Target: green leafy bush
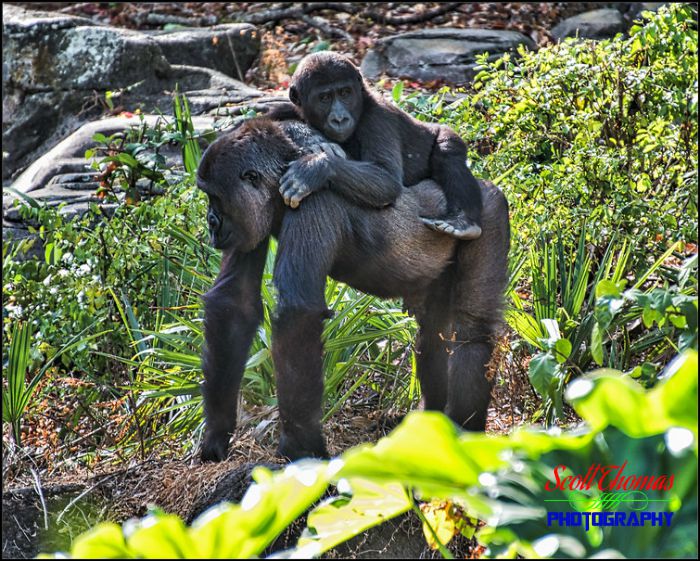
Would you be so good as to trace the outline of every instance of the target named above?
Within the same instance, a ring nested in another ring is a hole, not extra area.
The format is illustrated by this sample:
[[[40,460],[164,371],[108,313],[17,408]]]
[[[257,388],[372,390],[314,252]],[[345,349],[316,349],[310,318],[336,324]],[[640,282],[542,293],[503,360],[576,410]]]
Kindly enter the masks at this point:
[[[131,309],[147,323],[158,323],[166,307],[176,305],[188,296],[191,289],[168,271],[168,263],[175,259],[170,250],[177,242],[170,232],[177,227],[189,231],[200,231],[205,205],[203,198],[187,184],[180,183],[171,187],[168,195],[140,205],[119,205],[111,217],[105,216],[97,205],[91,205],[91,210],[79,219],[66,219],[57,208],[30,206],[22,208],[25,218],[38,224],[37,231],[45,248],[45,260],[5,260],[3,294],[6,314],[4,329],[14,321],[29,321],[34,324],[38,349],[49,359],[63,343],[97,322],[100,330],[107,328],[113,330],[109,336],[84,345],[68,355],[63,355],[64,365],[88,372],[101,372],[108,364],[89,352],[97,349],[118,354],[125,353],[130,341],[122,325],[111,291],[128,298]],[[198,260],[203,275],[210,266],[201,252],[176,257],[181,260]],[[3,241],[4,254],[10,251],[9,242]]]
[[[588,220],[587,242],[603,249],[616,231],[634,239],[634,258],[643,260],[647,252],[662,253],[669,242],[697,240],[698,80],[697,27],[691,6],[672,3],[654,14],[646,12],[644,26],[633,26],[628,36],[600,42],[571,40],[534,52],[521,50],[517,59],[508,55],[489,63],[484,55],[470,95],[449,102],[448,91],[430,98],[415,95],[404,99],[402,106],[423,119],[443,121],[460,132],[470,148],[470,162],[477,175],[494,180],[506,193],[511,205],[513,233],[518,247],[543,234],[548,238],[564,235],[567,251],[575,247],[576,239],[569,226]]]
[[[470,147],[470,164],[478,175],[492,179],[505,191],[511,205],[513,279],[507,321],[535,354],[529,365],[530,380],[543,401],[541,412],[548,422],[563,412],[562,392],[567,381],[595,364],[625,370],[649,385],[678,349],[697,348],[697,281],[678,283],[680,276],[696,279],[697,259],[690,258],[683,267],[669,266],[668,259],[684,258],[682,242],[697,242],[697,30],[693,8],[677,3],[644,15],[644,26],[633,25],[628,38],[621,35],[610,41],[569,41],[535,52],[520,51],[518,59],[507,55],[490,63],[485,56],[471,93],[454,99],[448,89],[430,97],[413,94],[402,99],[402,87],[393,88],[393,99],[422,119],[443,122],[460,131]]]
[[[625,371],[649,385],[653,384],[659,371],[679,351],[691,348],[697,349],[697,253],[676,267],[667,263],[674,252],[674,245],[646,270],[635,274],[629,270],[630,246],[626,241],[618,243],[614,238],[593,275],[592,260],[585,247],[585,231],[583,229],[575,255],[566,255],[560,238],[553,246],[541,241],[531,248],[528,257],[514,273],[517,279],[527,264],[531,294],[524,296],[514,289],[510,293],[511,306],[506,310],[506,318],[516,332],[535,352],[529,364],[529,377],[534,388],[543,399],[542,412],[547,423],[563,412],[563,389],[567,382],[595,364]]]

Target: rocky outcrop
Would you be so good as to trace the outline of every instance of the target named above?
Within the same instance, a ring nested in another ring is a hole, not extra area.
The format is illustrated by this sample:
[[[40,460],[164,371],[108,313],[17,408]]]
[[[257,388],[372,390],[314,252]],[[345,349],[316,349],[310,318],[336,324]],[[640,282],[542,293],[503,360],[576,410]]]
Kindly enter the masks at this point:
[[[97,120],[85,124],[38,158],[18,176],[12,184],[12,191],[3,191],[3,213],[2,218],[3,236],[16,242],[29,238],[35,239],[29,250],[16,258],[28,259],[43,255],[42,241],[31,233],[15,202],[21,195],[27,195],[39,204],[53,206],[63,205],[59,212],[67,217],[81,216],[89,210],[90,203],[98,203],[104,214],[111,215],[117,203],[105,203],[95,195],[100,181],[98,172],[89,166],[91,162],[84,158],[85,151],[95,147],[94,136],[99,133],[106,137],[145,124],[153,129],[162,117],[154,114],[128,117],[123,116]],[[222,108],[217,106],[223,97],[214,89],[189,92],[190,103],[195,112],[206,113],[192,118],[195,134],[211,130],[219,118],[233,118],[232,123],[244,113],[251,109],[265,113],[270,106],[285,101],[280,97],[255,97],[252,102],[239,101],[238,105]],[[169,169],[183,165],[179,146],[162,145],[159,154],[165,158],[165,167]],[[142,196],[154,195],[149,180],[144,178],[135,183]],[[255,90],[251,90],[256,96],[261,95]],[[206,147],[202,137],[202,148]],[[236,100],[229,96],[230,101]]]
[[[226,24],[207,28],[194,28],[178,31],[163,31],[147,32],[155,41],[168,62],[174,64],[210,68],[242,81],[246,72],[259,52],[260,44],[259,33],[252,24]]]
[[[475,73],[476,56],[485,52],[489,52],[489,60],[495,60],[507,52],[513,52],[520,44],[530,49],[536,49],[532,40],[519,32],[479,29],[438,28],[400,34],[379,40],[368,53],[362,63],[361,70],[370,79],[378,78],[381,74],[423,81],[440,80],[453,84],[463,84],[469,82]]]
[[[551,32],[553,37],[560,40],[570,37],[578,37],[584,39],[605,39],[613,37],[618,33],[624,32],[627,28],[626,23],[621,12],[616,9],[601,9],[580,14],[562,21],[553,28]]]
[[[224,103],[234,103],[257,97],[260,93],[233,78],[242,76],[251,64],[259,49],[260,37],[251,25],[224,25],[205,30],[194,30],[151,34],[99,25],[83,18],[54,13],[33,11],[5,4],[3,13],[3,180],[11,177],[61,139],[84,123],[100,115],[108,107],[107,92],[111,92],[110,104],[134,110],[139,106],[150,113],[155,108],[169,112],[172,91],[192,92],[194,111],[204,112]]]
[[[137,117],[114,117],[87,123],[81,127],[39,158],[17,177],[11,187],[18,193],[27,195],[40,204],[51,206],[64,205],[60,210],[61,214],[68,217],[81,216],[89,210],[90,203],[99,203],[104,214],[111,215],[117,203],[104,203],[95,195],[100,182],[98,172],[91,168],[84,156],[86,150],[95,146],[94,135],[98,133],[108,136],[125,131],[132,126],[139,126],[142,121]],[[16,243],[26,238],[35,238],[30,251],[17,257],[27,259],[43,254],[41,239],[31,234],[14,201],[21,196],[9,191],[3,191],[3,237]],[[179,149],[166,145],[161,148],[160,155],[164,156],[168,167],[181,166],[181,155]],[[215,118],[208,116],[193,117],[195,132],[201,133],[212,128]],[[144,196],[150,194],[150,181],[143,178],[141,185],[138,181],[136,186]],[[143,121],[152,128],[161,117],[157,115],[144,115]]]

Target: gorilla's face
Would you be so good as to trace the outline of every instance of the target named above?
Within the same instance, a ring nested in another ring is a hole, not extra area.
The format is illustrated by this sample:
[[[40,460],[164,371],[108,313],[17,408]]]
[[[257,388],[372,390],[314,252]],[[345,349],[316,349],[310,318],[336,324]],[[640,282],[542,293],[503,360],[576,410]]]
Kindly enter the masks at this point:
[[[240,138],[222,137],[213,143],[204,154],[198,171],[197,184],[207,195],[209,200],[207,220],[211,245],[218,249],[246,252],[250,251],[269,235],[272,228],[278,184],[284,164],[275,159],[275,153],[265,149],[264,143],[256,142],[249,137]]]
[[[362,113],[363,99],[361,83],[354,77],[348,79],[327,83],[312,84],[305,93],[305,98],[294,88],[290,89],[290,98],[302,108],[305,118],[309,124],[320,131],[330,140],[340,143],[347,141],[354,132],[357,126],[359,117]]]
[[[254,248],[267,234],[271,226],[272,214],[269,208],[268,199],[260,189],[260,181],[258,172],[251,169],[242,173],[239,182],[229,185],[223,194],[206,190],[209,200],[209,205],[207,213],[207,220],[210,244],[218,250],[234,249],[245,252]]]

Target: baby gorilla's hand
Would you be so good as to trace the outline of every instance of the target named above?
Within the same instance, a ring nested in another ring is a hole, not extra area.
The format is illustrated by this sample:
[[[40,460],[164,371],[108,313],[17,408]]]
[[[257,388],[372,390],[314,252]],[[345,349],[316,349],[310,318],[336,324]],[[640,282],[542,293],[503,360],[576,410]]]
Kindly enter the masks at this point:
[[[324,154],[328,156],[335,156],[343,159],[347,158],[346,154],[342,148],[338,144],[334,143],[322,143],[315,145],[310,148],[311,152],[315,154]]]
[[[312,193],[323,188],[327,185],[329,176],[328,155],[325,149],[319,148],[318,152],[307,155],[291,163],[281,180],[279,191],[283,198],[285,203],[292,208],[297,208],[302,200]]]

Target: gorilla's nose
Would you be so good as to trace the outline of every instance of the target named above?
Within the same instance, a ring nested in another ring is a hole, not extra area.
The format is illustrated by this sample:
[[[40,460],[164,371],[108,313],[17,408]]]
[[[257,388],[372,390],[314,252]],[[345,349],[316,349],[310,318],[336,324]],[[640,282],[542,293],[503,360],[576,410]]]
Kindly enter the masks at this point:
[[[348,116],[343,115],[339,116],[330,116],[330,122],[333,127],[339,130],[342,130],[348,126],[350,120]]]
[[[210,230],[214,231],[218,231],[218,228],[219,230],[221,224],[220,220],[216,214],[212,212],[208,212],[207,220]]]

